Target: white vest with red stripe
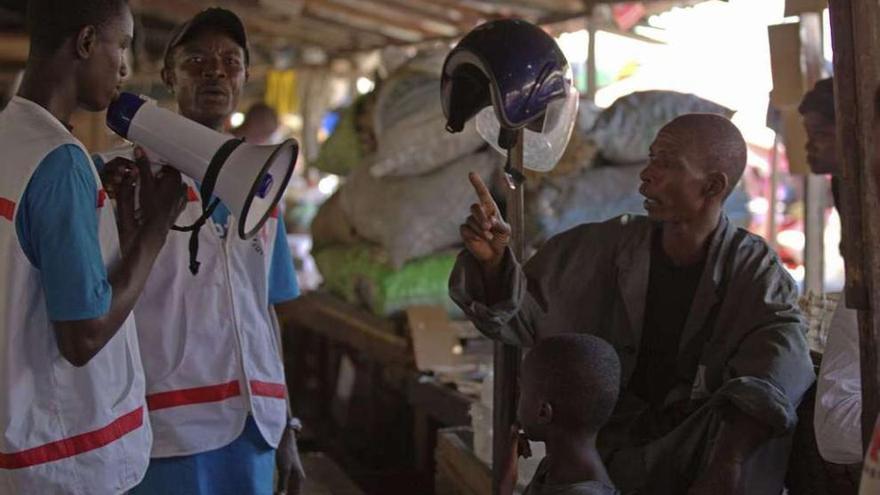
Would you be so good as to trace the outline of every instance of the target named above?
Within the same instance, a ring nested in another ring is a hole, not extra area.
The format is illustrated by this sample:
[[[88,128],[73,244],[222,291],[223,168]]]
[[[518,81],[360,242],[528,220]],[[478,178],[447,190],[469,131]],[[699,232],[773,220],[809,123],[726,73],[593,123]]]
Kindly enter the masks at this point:
[[[228,234],[222,239],[213,220],[208,220],[199,233],[199,272],[194,277],[189,270],[189,232],[170,232],[136,307],[135,312],[147,381],[147,399],[154,436],[152,458],[197,454],[228,445],[241,434],[248,414],[253,416],[264,438],[273,447],[277,446],[287,421],[286,386],[281,358],[278,326],[268,300],[269,273],[278,220],[275,214],[251,240],[242,240],[237,236],[234,216],[230,215]],[[175,223],[182,226],[191,225],[202,213],[202,204],[194,180],[183,177],[189,188],[187,206]]]
[[[142,479],[147,466],[151,437],[144,406],[144,379],[133,317],[129,317],[111,340],[83,367],[74,367],[60,355],[48,313],[39,273],[21,249],[15,226],[17,207],[33,174],[45,156],[61,145],[71,144],[84,148],[49,111],[30,101],[15,96],[0,115],[0,235],[0,275],[3,289],[0,298],[0,421],[3,431],[0,441],[0,494],[118,494],[128,490]],[[99,178],[95,172],[95,182],[101,253],[108,268],[119,260],[118,236],[110,201],[105,204]]]

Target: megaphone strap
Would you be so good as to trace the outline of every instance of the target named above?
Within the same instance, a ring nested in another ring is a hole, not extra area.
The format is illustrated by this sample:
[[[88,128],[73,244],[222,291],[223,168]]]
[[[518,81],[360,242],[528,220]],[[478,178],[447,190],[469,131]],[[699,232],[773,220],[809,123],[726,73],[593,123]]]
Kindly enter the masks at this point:
[[[203,210],[202,215],[192,224],[186,227],[172,226],[173,231],[192,232],[189,243],[190,262],[189,267],[193,276],[198,273],[200,264],[197,259],[199,246],[198,235],[201,228],[212,215],[220,200],[215,197],[207,206],[205,202],[212,197],[217,178],[227,159],[236,148],[243,143],[244,139],[234,138],[225,142],[214,155],[205,172],[200,188]]]

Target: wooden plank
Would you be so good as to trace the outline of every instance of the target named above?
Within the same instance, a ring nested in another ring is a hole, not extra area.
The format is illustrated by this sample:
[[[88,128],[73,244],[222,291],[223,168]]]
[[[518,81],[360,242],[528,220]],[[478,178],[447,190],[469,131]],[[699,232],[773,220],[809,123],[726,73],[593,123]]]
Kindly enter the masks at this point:
[[[377,48],[388,45],[396,44],[400,44],[401,40],[389,37],[368,27],[351,25],[332,17],[321,17],[307,10],[302,13],[301,19],[304,23],[321,25],[347,31],[352,36],[358,38],[358,45],[346,50],[351,52],[353,48],[363,49],[363,47],[372,48]]]
[[[407,383],[406,393],[410,404],[419,409],[425,410],[430,417],[445,426],[457,426],[470,425],[471,421],[469,410],[475,399],[461,393],[432,379],[414,375]]]
[[[824,263],[825,203],[827,192],[827,178],[807,172],[804,177],[805,187],[805,244],[804,261],[805,271],[804,290],[819,294],[824,292]],[[807,12],[800,16],[800,40],[804,92],[825,76],[823,67],[824,63],[822,23],[822,13]]]
[[[459,10],[452,8],[447,8],[433,0],[384,0],[388,3],[400,8],[408,9],[415,14],[419,13],[439,19],[443,19],[458,26],[461,32],[468,31],[478,24],[483,17],[466,10]]]
[[[337,20],[347,24],[380,33],[390,38],[411,42],[421,41],[425,37],[425,33],[418,29],[401,25],[386,18],[374,14],[362,12],[343,5],[339,5],[325,0],[308,0],[305,11],[316,17]]]
[[[356,309],[333,296],[320,293],[309,293],[283,306],[278,313],[279,320],[286,331],[296,331],[297,327],[306,329],[334,341],[349,346],[386,364],[413,367],[413,358],[407,339],[396,334],[395,327],[392,322],[362,310]]]
[[[307,453],[302,455],[302,461],[306,476],[301,495],[363,495],[363,491],[359,488],[331,458],[322,453]]]
[[[874,98],[880,74],[877,65],[880,60],[880,40],[877,35],[880,18],[880,7],[874,0],[833,0],[829,2],[834,55],[835,89],[835,104],[838,148],[842,162],[843,244],[846,263],[846,294],[848,306],[859,310],[860,361],[862,380],[862,430],[864,445],[868,445],[875,419],[880,408],[880,384],[877,365],[880,298],[880,267],[877,262],[880,245],[880,212],[878,208],[877,185],[874,179],[873,146]]]
[[[438,431],[437,443],[435,457],[437,467],[436,482],[436,495],[487,495],[491,493],[492,479],[489,468],[475,454],[473,448],[473,432],[468,428],[451,428]]]
[[[413,13],[410,9],[405,7],[401,8],[399,5],[385,1],[371,0],[308,0],[312,1],[324,1],[348,7],[360,14],[372,16],[376,19],[392,23],[401,27],[418,30],[424,37],[439,36],[453,37],[460,32],[458,28],[445,22],[441,19],[435,19],[418,12]]]
[[[294,40],[303,43],[324,47],[330,50],[340,49],[352,46],[351,42],[346,40],[346,34],[339,35],[339,31],[331,33],[322,32],[318,27],[314,30],[304,28],[295,21],[271,18],[265,15],[266,11],[257,8],[240,5],[230,5],[228,1],[219,3],[233,9],[240,17],[251,35],[263,35],[283,39]],[[132,0],[131,4],[133,11],[142,15],[149,15],[176,24],[181,23],[208,7],[215,6],[217,2],[206,0],[191,0],[183,3],[177,0]]]

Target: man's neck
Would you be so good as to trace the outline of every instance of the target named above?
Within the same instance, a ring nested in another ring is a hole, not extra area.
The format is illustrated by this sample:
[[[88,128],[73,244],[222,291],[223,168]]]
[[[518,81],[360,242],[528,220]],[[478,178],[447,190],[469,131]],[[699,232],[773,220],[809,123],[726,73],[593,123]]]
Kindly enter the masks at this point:
[[[70,64],[60,63],[51,59],[37,60],[31,59],[28,63],[18,95],[39,105],[44,108],[63,124],[68,127],[71,116],[77,107],[77,95],[76,80],[70,73],[76,69]]]
[[[662,245],[664,253],[669,257],[676,266],[689,266],[703,261],[706,256],[709,238],[715,230],[720,220],[720,208],[693,221],[685,222],[664,222],[662,229]]]
[[[595,433],[564,431],[566,432],[551,432],[545,442],[547,454],[547,469],[544,483],[550,485],[560,485],[591,481],[597,481],[611,484],[610,478],[596,448],[596,437]]]

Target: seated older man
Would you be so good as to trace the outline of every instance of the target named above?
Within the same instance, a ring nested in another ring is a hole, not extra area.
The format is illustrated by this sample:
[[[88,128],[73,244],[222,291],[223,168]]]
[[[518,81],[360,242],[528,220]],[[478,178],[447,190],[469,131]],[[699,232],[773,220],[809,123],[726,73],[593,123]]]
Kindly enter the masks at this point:
[[[450,295],[486,336],[512,345],[531,346],[537,339],[571,329],[598,335],[613,344],[622,362],[622,395],[614,416],[599,438],[599,447],[615,484],[625,493],[674,494],[778,494],[782,492],[797,404],[814,379],[805,336],[806,329],[797,305],[797,288],[770,247],[761,238],[732,227],[722,212],[722,204],[744,172],[747,150],[741,134],[727,118],[706,114],[690,114],[678,118],[662,128],[652,146],[650,161],[640,175],[647,216],[624,216],[601,223],[582,225],[552,238],[522,268],[508,247],[511,232],[483,183],[474,174],[470,177],[479,197],[460,233],[466,245],[450,278]]]

